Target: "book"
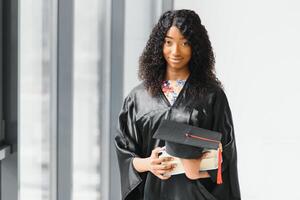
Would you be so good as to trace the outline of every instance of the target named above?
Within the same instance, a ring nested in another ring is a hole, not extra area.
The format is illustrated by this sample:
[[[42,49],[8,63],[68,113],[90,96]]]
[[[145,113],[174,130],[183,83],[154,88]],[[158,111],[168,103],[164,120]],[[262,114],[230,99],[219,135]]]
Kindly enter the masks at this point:
[[[210,149],[206,149],[208,150],[203,150],[203,153],[206,153],[205,157],[201,160],[199,168],[199,171],[204,171],[218,169],[218,164],[219,156],[218,151],[220,150]],[[172,163],[172,164],[176,164],[176,167],[170,172],[164,175],[175,175],[185,173],[184,168],[181,161],[179,160],[181,159],[170,155],[164,150],[162,150],[160,155],[159,157],[171,157],[175,158],[171,161],[168,161]],[[222,163],[222,160],[221,161]]]

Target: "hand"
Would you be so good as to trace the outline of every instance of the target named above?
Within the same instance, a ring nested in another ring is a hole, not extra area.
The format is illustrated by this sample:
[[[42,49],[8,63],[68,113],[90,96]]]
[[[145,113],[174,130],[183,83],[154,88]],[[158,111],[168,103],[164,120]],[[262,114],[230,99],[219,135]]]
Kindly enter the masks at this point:
[[[199,167],[202,160],[203,159],[207,156],[208,156],[208,153],[203,153],[199,158],[193,159],[180,159],[183,165],[185,172],[186,176],[190,179],[193,180],[201,178],[208,178],[209,176],[209,175],[206,171],[202,172],[199,171]]]
[[[176,166],[175,164],[171,164],[170,161],[174,158],[170,157],[167,157],[159,158],[158,155],[162,148],[158,147],[153,150],[152,151],[151,155],[148,159],[147,157],[149,165],[148,170],[149,171],[153,174],[159,178],[163,180],[169,179],[171,176],[166,175],[166,173],[171,172],[174,168]]]

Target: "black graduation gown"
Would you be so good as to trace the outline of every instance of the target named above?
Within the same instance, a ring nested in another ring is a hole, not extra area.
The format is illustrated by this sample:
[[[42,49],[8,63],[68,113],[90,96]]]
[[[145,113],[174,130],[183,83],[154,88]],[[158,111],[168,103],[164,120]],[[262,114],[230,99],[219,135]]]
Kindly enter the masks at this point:
[[[125,99],[119,117],[118,130],[118,134],[115,139],[116,150],[120,169],[122,200],[185,200],[236,200],[240,199],[240,195],[237,170],[237,157],[234,132],[231,113],[226,96],[222,89],[216,87],[208,92],[206,96],[200,99],[193,98],[187,91],[190,83],[187,81],[173,105],[171,106],[163,93],[156,97],[150,95],[142,84],[133,89]],[[211,177],[207,179],[190,180],[183,174],[173,176],[167,180],[162,180],[153,175],[151,172],[139,173],[134,169],[132,162],[134,157],[149,157],[153,149],[158,146],[163,147],[165,142],[151,138],[163,119],[167,119],[221,132],[222,136],[223,153],[222,172],[223,183],[219,185],[216,184],[217,170],[212,170],[208,171]]]

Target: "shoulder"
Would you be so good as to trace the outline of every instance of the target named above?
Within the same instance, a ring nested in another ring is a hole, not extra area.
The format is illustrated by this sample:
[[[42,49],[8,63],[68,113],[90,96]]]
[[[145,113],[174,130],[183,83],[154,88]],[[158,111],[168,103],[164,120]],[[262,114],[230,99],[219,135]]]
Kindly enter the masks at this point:
[[[212,100],[223,99],[227,99],[226,92],[225,94],[224,88],[223,88],[220,86],[215,85],[207,87],[207,94],[206,92],[207,97],[211,99]]]
[[[158,104],[158,101],[156,97],[151,96],[151,95],[146,88],[143,83],[140,83],[140,84],[134,87],[129,93],[124,100],[124,102],[123,106],[128,110],[129,110],[137,115],[140,115],[141,113],[145,113],[157,108]]]
[[[139,84],[134,87],[129,93],[126,98],[133,99],[134,99],[139,96],[142,95],[144,95],[148,93],[148,92],[145,87],[143,83],[143,82]]]
[[[139,104],[141,102],[145,102],[147,100],[151,99],[151,96],[145,87],[143,83],[139,83],[141,84],[136,85],[129,93],[125,98],[124,100],[125,104]]]
[[[225,112],[230,112],[230,107],[229,102],[227,97],[226,92],[223,87],[215,87],[209,92],[211,93],[211,97],[210,99],[211,105],[214,109],[219,110],[225,110]]]

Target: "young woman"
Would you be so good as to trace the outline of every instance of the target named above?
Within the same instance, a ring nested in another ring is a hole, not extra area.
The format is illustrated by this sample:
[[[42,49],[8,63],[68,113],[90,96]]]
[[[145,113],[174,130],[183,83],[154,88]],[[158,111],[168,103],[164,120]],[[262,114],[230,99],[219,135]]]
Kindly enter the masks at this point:
[[[168,200],[236,200],[240,198],[237,170],[237,158],[234,132],[231,113],[227,99],[220,82],[216,77],[214,70],[214,56],[208,34],[199,17],[193,10],[173,10],[163,14],[154,28],[140,58],[139,71],[139,77],[143,82],[132,90],[125,100],[119,118],[118,135],[115,139],[121,177],[122,199],[127,200]],[[217,184],[217,170],[199,172],[199,165],[204,156],[202,155],[195,159],[181,159],[186,174],[168,176],[163,175],[175,168],[170,162],[172,158],[160,158],[158,155],[164,145],[164,141],[153,139],[153,135],[161,123],[165,119],[200,127],[222,133],[222,170],[223,184]]]

